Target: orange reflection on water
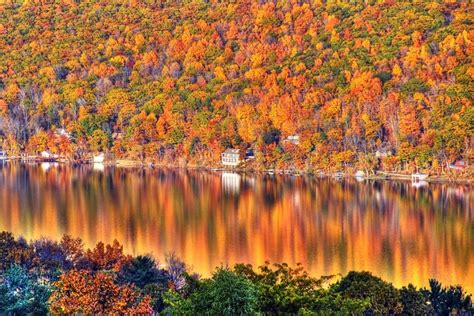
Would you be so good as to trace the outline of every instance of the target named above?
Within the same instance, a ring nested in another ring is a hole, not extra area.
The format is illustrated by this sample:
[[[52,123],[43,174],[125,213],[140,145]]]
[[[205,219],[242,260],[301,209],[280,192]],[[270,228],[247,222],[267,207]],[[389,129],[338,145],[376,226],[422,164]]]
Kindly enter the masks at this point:
[[[206,275],[218,265],[246,262],[258,265],[267,260],[295,264],[300,261],[315,276],[343,273],[353,270],[368,270],[400,286],[411,282],[417,285],[426,285],[429,278],[435,277],[446,284],[460,283],[474,293],[474,260],[470,258],[474,252],[474,191],[469,186],[432,185],[422,188],[413,188],[409,183],[393,182],[341,182],[325,179],[297,177],[271,177],[170,170],[144,171],[116,169],[95,170],[91,167],[74,168],[61,166],[45,167],[8,164],[0,168],[0,230],[7,230],[30,239],[44,236],[59,240],[64,233],[82,238],[89,248],[99,241],[119,240],[130,254],[151,253],[160,259],[167,252],[175,252],[198,272]]]

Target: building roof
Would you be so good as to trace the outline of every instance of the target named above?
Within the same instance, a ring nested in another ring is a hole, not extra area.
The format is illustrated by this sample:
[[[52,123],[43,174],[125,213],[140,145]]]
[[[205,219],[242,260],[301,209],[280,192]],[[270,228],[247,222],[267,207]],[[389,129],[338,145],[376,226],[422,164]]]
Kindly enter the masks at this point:
[[[240,149],[237,149],[230,148],[226,149],[224,153],[227,154],[238,154],[240,153]]]

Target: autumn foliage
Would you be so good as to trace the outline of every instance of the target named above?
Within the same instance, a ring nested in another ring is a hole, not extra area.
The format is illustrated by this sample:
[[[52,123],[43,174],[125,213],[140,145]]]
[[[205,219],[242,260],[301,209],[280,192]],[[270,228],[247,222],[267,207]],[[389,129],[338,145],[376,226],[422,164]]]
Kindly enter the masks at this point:
[[[372,313],[400,315],[415,314],[463,315],[474,312],[471,297],[461,286],[445,287],[432,278],[429,283],[429,288],[417,288],[411,284],[400,289],[368,272],[350,272],[337,281],[334,276],[315,278],[309,275],[300,264],[293,268],[284,263],[278,264],[266,263],[256,269],[247,264],[238,264],[231,268],[217,267],[209,278],[201,278],[197,275],[189,273],[185,264],[174,255],[169,255],[166,261],[166,269],[161,269],[151,256],[130,257],[118,271],[105,269],[91,271],[89,259],[91,253],[100,254],[105,249],[105,261],[116,262],[118,257],[124,257],[119,242],[104,246],[101,242],[94,250],[83,251],[82,240],[65,236],[60,242],[44,239],[27,242],[22,238],[15,239],[9,232],[0,232],[0,313],[20,315],[30,314],[41,315],[52,314],[121,315],[208,315],[293,314],[309,313],[320,314],[339,314],[343,315]],[[13,254],[19,249],[29,250],[20,262]]]
[[[109,314],[122,315],[151,314],[153,311],[150,304],[151,302],[150,297],[142,297],[129,286],[122,286],[115,283],[113,277],[104,272],[100,272],[93,274],[87,271],[83,271],[71,270],[60,277],[58,281],[54,283],[55,290],[49,300],[51,305],[51,312],[55,314],[73,314],[77,313],[92,314]]]
[[[108,150],[118,157],[174,163],[179,159],[205,165],[218,163],[220,153],[227,147],[254,148],[257,166],[280,168],[339,168],[356,163],[362,156],[367,162],[376,151],[393,153],[395,161],[377,161],[378,166],[403,169],[415,166],[436,169],[456,160],[472,158],[474,119],[472,100],[474,33],[469,1],[358,1],[335,3],[331,1],[114,1],[89,0],[85,1],[7,1],[0,5],[0,129],[5,135],[4,147],[12,153],[24,150],[33,153],[46,149],[70,157]],[[289,147],[284,140],[291,135],[300,135],[300,143]],[[72,135],[68,139],[57,132],[63,128]]]

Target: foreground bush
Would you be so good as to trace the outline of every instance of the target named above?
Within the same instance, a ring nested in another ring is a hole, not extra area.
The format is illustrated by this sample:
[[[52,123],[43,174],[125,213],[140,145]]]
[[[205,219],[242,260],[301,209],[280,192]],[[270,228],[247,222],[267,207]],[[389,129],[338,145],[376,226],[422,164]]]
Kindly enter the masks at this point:
[[[257,290],[255,285],[249,280],[238,275],[229,269],[219,268],[213,275],[211,279],[203,280],[189,297],[185,298],[176,292],[170,293],[166,301],[170,306],[165,312],[175,314],[198,314],[221,315],[250,315],[257,312]]]
[[[110,246],[100,243],[93,249],[84,250],[81,240],[65,236],[59,243],[44,239],[28,243],[22,239],[15,239],[9,232],[0,232],[0,314],[121,314],[226,315],[279,314],[360,315],[364,314],[417,315],[454,315],[458,314],[471,315],[474,311],[471,297],[459,286],[444,287],[437,280],[430,280],[429,288],[417,288],[410,284],[400,289],[368,272],[351,272],[338,280],[334,275],[317,279],[311,276],[299,265],[293,268],[285,264],[264,264],[255,270],[251,265],[237,264],[234,268],[222,267],[216,269],[210,278],[206,279],[190,273],[185,264],[174,255],[168,255],[164,269],[150,256],[129,256],[124,254],[121,245],[115,240]]]

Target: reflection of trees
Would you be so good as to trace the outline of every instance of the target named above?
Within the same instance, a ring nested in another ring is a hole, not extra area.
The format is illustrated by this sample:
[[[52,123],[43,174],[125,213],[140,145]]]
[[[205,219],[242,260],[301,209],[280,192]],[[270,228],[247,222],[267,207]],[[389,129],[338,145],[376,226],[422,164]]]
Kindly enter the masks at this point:
[[[472,209],[472,191],[461,186],[431,185],[427,188],[415,189],[409,183],[395,182],[336,182],[331,180],[306,177],[285,178],[243,175],[239,194],[224,193],[221,174],[173,169],[167,170],[145,170],[107,169],[103,172],[94,171],[90,166],[50,168],[46,173],[38,167],[15,164],[0,170],[0,228],[31,238],[46,236],[58,239],[64,232],[83,238],[88,247],[100,240],[109,242],[116,238],[123,242],[127,251],[138,253],[152,252],[158,255],[174,250],[200,272],[206,272],[222,262],[241,262],[260,263],[267,259],[274,261],[303,262],[314,274],[328,274],[347,271],[351,269],[370,270],[397,283],[423,282],[434,276],[447,283],[462,282],[468,276],[474,276],[474,263],[468,259],[474,248],[474,215]]]

